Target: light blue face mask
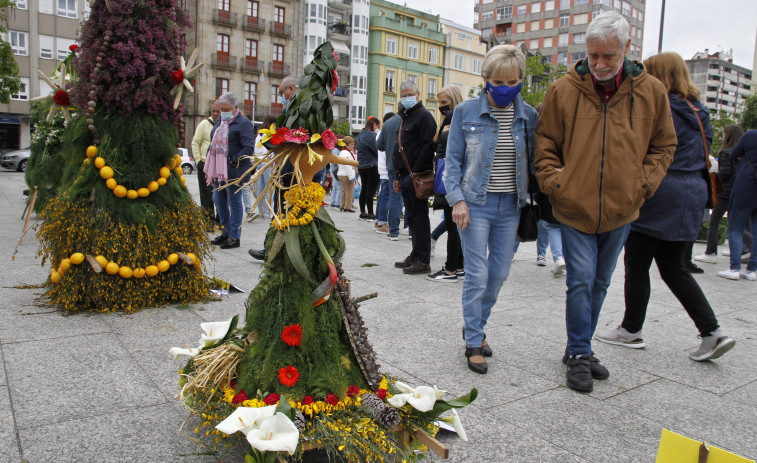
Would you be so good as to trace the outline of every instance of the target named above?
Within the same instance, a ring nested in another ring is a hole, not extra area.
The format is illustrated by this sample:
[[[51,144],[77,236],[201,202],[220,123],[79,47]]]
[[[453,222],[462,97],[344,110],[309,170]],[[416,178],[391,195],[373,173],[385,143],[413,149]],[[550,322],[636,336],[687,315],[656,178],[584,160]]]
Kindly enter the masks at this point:
[[[232,119],[233,115],[233,111],[226,112],[222,111],[221,112],[221,116],[222,120],[228,120]]]
[[[288,107],[290,104],[290,100],[285,98],[283,99],[282,100],[282,105],[283,111],[286,111]]]
[[[400,102],[403,107],[407,110],[411,109],[413,107],[417,104],[417,99],[415,95],[411,96],[409,96],[401,98]]]

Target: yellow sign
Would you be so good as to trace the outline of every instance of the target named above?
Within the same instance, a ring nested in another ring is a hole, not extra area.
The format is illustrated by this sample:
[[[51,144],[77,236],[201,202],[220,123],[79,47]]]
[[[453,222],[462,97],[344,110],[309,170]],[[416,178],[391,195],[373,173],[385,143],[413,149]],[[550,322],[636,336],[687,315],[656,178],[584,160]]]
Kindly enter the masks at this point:
[[[696,463],[700,462],[713,463],[755,463],[755,461],[734,454],[709,445],[709,455],[706,460],[700,460],[700,452],[701,442],[688,438],[663,428],[657,455],[656,463]]]

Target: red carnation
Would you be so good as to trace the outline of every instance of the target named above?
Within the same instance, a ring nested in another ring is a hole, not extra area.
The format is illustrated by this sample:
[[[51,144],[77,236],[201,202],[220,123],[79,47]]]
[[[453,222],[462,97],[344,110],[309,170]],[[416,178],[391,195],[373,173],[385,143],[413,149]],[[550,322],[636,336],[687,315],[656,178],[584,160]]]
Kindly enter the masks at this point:
[[[280,398],[280,395],[275,393],[270,393],[262,400],[268,405],[276,405]]]
[[[282,367],[278,372],[278,377],[281,383],[286,386],[293,387],[299,380],[300,375],[296,367],[291,365],[286,367]]]
[[[171,73],[171,77],[172,79],[175,84],[179,84],[183,82],[184,76],[183,71],[180,69]]]
[[[237,388],[236,387],[237,382],[234,380],[233,379],[230,383],[229,387],[233,389]]]
[[[359,389],[358,387],[354,385],[350,385],[348,388],[346,395],[349,397],[354,397],[358,395],[359,393]]]
[[[285,141],[285,136],[288,130],[286,127],[282,127],[277,130],[277,131],[273,136],[271,139],[271,143],[274,145],[278,145]]]
[[[232,399],[232,404],[234,404],[241,403],[249,399],[246,395],[244,390],[241,390],[240,392],[235,395]]]
[[[332,55],[334,59],[338,62],[339,60],[339,58],[335,50],[332,50]]]
[[[336,135],[329,129],[327,129],[321,133],[321,141],[325,148],[329,150],[333,150],[336,145],[338,139]]]
[[[73,44],[69,46],[69,50],[72,52],[75,52],[79,47],[78,45],[74,44]]]
[[[382,388],[376,391],[376,395],[382,400],[385,400],[386,398],[387,390]]]
[[[62,106],[69,106],[70,103],[69,96],[65,90],[60,89],[55,92],[53,96],[54,101],[57,105]]]
[[[339,400],[338,396],[337,396],[332,393],[328,393],[325,399],[325,401],[329,404],[334,405],[338,404]]]
[[[302,338],[302,329],[299,323],[295,325],[286,326],[282,332],[281,337],[282,341],[289,346],[300,346]]]
[[[314,397],[312,396],[307,395],[305,396],[304,396],[301,402],[302,405],[309,405],[313,403],[314,401]]]

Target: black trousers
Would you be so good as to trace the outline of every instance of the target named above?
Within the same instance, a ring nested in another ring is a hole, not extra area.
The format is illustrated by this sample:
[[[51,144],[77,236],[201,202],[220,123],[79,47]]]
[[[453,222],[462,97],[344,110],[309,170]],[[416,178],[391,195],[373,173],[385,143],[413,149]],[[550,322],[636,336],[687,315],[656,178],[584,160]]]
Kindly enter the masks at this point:
[[[698,284],[685,267],[684,256],[688,243],[661,240],[632,230],[626,242],[624,259],[625,267],[625,311],[622,327],[632,333],[640,331],[644,323],[651,292],[649,272],[652,261],[656,263],[662,279],[683,306],[703,337],[708,335],[719,327],[718,322],[712,309]]]
[[[454,271],[464,268],[463,252],[462,251],[461,241],[458,229],[452,218],[452,207],[447,206],[443,208],[444,214],[444,223],[448,234],[447,241],[447,259],[444,267],[449,271]]]
[[[210,218],[214,218],[214,205],[212,197],[212,186],[207,185],[204,170],[205,161],[201,161],[197,163],[197,173],[199,185],[200,199],[200,204]]]
[[[361,214],[366,212],[372,216],[374,213],[374,196],[380,183],[380,178],[377,165],[369,168],[358,169],[361,183],[361,191],[359,197],[359,204]]]
[[[428,201],[416,198],[412,180],[408,174],[400,178],[400,188],[405,208],[405,219],[412,233],[412,249],[410,257],[426,264],[430,264],[430,226]]]

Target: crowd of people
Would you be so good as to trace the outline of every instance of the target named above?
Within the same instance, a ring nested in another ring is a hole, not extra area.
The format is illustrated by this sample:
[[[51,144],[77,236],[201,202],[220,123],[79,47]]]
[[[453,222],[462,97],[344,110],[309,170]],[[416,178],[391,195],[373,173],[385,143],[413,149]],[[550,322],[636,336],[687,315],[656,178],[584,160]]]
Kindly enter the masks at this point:
[[[465,355],[469,369],[482,374],[488,371],[486,359],[494,354],[484,331],[515,254],[522,209],[535,201],[541,209],[536,265],[547,266],[546,249],[551,247],[552,273],[566,276],[566,346],[561,362],[567,365],[566,385],[576,391],[591,392],[594,380],[606,380],[611,374],[593,353],[592,339],[631,348],[645,347],[642,330],[651,291],[649,272],[654,260],[662,278],[690,316],[701,337],[701,345],[688,356],[695,361],[715,360],[736,345],[719,324],[716,315],[690,271],[691,251],[708,206],[712,207],[706,253],[693,258],[698,261],[716,263],[718,223],[728,212],[730,267],[717,275],[733,280],[756,280],[757,247],[747,228],[757,227],[757,129],[744,133],[736,126],[727,127],[716,170],[726,187],[715,196],[707,158],[713,135],[708,112],[699,102],[699,93],[681,56],[664,52],[641,63],[626,58],[630,45],[628,21],[611,11],[593,19],[586,32],[586,58],[576,62],[567,73],[552,84],[537,112],[519,94],[526,75],[526,58],[516,46],[493,46],[482,63],[483,92],[477,97],[465,100],[455,85],[443,87],[437,94],[442,123],[437,126],[434,116],[424,107],[416,82],[408,80],[399,85],[399,112],[369,118],[357,137],[347,136],[337,155],[359,161],[358,168],[331,165],[313,179],[331,186],[331,207],[354,214],[357,195],[360,220],[372,222],[376,232],[398,241],[402,213],[412,241],[411,253],[393,265],[406,274],[424,274],[431,282],[463,282],[461,301]],[[225,182],[247,171],[251,157],[268,155],[256,147],[253,125],[239,112],[237,97],[227,92],[214,104],[212,117],[199,125],[192,147],[200,166],[201,205],[212,215],[209,190],[223,231],[211,242],[223,248],[238,247],[243,207],[236,188],[217,189]],[[618,259],[624,247],[625,311],[622,323],[614,329],[596,332],[598,319]],[[433,273],[430,264],[439,234],[447,232],[444,267]],[[283,99],[290,102],[296,92],[296,79],[291,75],[278,87]],[[443,212],[443,222],[431,233],[429,205]],[[258,214],[264,217],[281,210],[280,192],[273,192],[273,212],[261,207]],[[432,201],[422,184],[430,171],[434,180]],[[265,250],[249,250],[254,258],[264,260]],[[749,256],[745,271],[741,269],[743,256]]]

